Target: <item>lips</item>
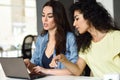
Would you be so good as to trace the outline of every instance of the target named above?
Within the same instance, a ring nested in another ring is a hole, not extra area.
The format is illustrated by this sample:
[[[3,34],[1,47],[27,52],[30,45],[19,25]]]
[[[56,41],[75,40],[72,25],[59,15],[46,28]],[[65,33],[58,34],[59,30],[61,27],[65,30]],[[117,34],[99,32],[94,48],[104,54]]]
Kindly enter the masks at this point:
[[[46,23],[44,23],[43,26],[46,27],[49,25]]]
[[[75,33],[78,37],[79,33],[78,28],[75,28]]]
[[[74,28],[78,31],[78,29],[79,27]]]

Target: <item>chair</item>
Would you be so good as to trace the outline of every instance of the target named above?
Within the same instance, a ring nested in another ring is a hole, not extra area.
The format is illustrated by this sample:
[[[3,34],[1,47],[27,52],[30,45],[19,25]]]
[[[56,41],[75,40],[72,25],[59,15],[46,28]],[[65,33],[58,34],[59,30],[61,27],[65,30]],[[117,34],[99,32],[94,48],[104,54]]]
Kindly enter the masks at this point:
[[[3,49],[4,48],[0,47],[0,52],[2,58],[3,55]]]
[[[88,65],[86,65],[85,70],[85,74],[83,75],[87,76],[90,76],[90,73],[91,71]]]
[[[91,71],[88,65],[87,64],[82,74],[82,76],[91,76]]]
[[[27,59],[25,58],[31,59],[32,55],[32,45],[34,41],[34,36],[32,35],[28,35],[24,38],[22,46],[22,55],[23,59]]]
[[[37,35],[34,35],[34,43],[36,43],[37,37]]]

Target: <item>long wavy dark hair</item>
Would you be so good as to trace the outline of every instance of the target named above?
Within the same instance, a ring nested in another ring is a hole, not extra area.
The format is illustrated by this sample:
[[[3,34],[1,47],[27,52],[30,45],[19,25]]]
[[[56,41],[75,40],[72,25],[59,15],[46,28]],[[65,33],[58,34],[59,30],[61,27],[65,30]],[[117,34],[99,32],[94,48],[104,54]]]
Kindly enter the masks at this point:
[[[88,24],[92,24],[95,28],[95,29],[99,30],[99,31],[104,33],[108,32],[112,30],[120,30],[116,24],[113,20],[111,16],[108,12],[103,6],[101,3],[97,2],[95,1],[97,0],[79,0],[79,1],[75,3],[71,6],[70,10],[72,14],[71,13],[72,19],[73,20],[74,11],[78,10],[78,12],[79,10],[81,14],[83,14],[84,19],[88,21]],[[84,53],[88,53],[86,52],[90,50],[90,48],[92,37],[90,34],[91,33],[86,32],[82,34],[78,34],[80,35],[76,36],[77,38],[78,51],[80,51]]]
[[[53,15],[55,23],[56,23],[57,29],[55,34],[56,46],[55,44],[56,54],[60,54],[61,53],[65,54],[66,48],[66,36],[67,32],[71,32],[71,30],[69,22],[67,18],[66,12],[64,7],[63,4],[58,1],[54,0],[52,0],[48,1],[48,2],[44,4],[43,9],[45,6],[49,6],[52,7],[53,11]],[[43,29],[42,33],[40,34],[42,35],[46,34],[48,31]]]

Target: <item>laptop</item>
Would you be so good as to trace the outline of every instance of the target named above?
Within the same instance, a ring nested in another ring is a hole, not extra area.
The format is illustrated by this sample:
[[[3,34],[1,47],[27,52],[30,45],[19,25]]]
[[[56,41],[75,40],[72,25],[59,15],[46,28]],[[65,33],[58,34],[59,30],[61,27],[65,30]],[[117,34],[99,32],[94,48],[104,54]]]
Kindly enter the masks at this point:
[[[16,57],[11,58],[10,56],[10,58],[6,57],[8,58],[0,57],[0,62],[2,66],[4,72],[7,77],[14,78],[21,78],[31,80],[44,77],[46,76],[43,74],[39,75],[31,74],[30,75],[24,63],[23,58],[14,58]]]

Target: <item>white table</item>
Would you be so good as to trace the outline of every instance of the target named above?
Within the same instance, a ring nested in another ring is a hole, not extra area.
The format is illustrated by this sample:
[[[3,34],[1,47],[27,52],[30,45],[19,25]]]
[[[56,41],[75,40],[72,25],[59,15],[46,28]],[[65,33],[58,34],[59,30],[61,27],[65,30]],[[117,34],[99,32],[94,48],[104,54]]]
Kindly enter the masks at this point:
[[[45,76],[47,77],[36,79],[37,80],[103,80],[100,78],[96,77],[92,77],[78,76]],[[6,77],[3,70],[1,66],[1,63],[0,66],[0,80],[25,80],[23,79],[10,78]]]

